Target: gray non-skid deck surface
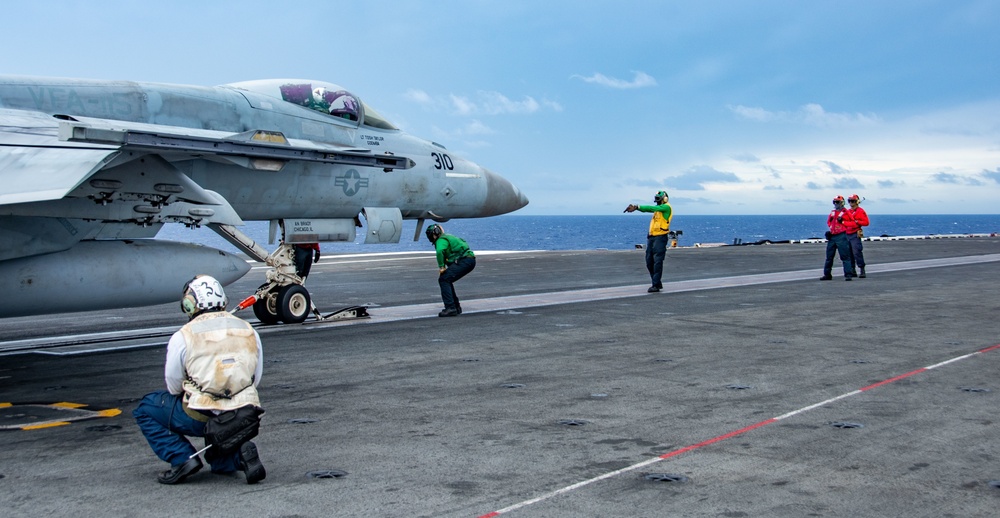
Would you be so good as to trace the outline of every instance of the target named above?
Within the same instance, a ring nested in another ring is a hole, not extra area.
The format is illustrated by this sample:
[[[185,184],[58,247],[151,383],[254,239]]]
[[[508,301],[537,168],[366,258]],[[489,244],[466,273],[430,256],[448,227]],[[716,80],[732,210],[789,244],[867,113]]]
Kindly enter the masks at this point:
[[[478,269],[456,285],[467,313],[457,318],[393,318],[394,312],[436,314],[439,303],[432,257],[330,258],[317,266],[308,285],[321,309],[372,302],[374,319],[352,324],[312,324],[262,330],[266,359],[261,391],[267,413],[258,445],[269,476],[258,486],[204,472],[175,487],[157,485],[154,474],[166,466],[153,456],[130,416],[137,398],[162,386],[162,347],[64,358],[33,354],[0,357],[0,403],[69,402],[123,410],[122,415],[36,430],[0,431],[0,507],[4,516],[169,516],[207,514],[278,516],[542,516],[993,516],[1000,501],[1000,449],[998,423],[1000,349],[973,354],[1000,343],[997,323],[1000,238],[868,243],[869,279],[819,282],[822,245],[786,245],[669,250],[666,267],[667,293],[645,295],[646,277],[641,251],[537,252],[480,255]],[[151,308],[0,320],[0,340],[182,325],[176,303]],[[261,270],[227,289],[238,300],[261,282]],[[724,278],[783,274],[792,277],[741,286]],[[518,296],[560,303],[514,307],[496,300]],[[347,476],[318,480],[307,473],[341,469]],[[649,473],[680,475],[680,483],[647,480]],[[595,293],[620,292],[627,296],[585,301]],[[670,292],[687,281],[707,284]],[[862,424],[862,428],[837,428],[830,423]],[[2,409],[9,423],[17,407]]]

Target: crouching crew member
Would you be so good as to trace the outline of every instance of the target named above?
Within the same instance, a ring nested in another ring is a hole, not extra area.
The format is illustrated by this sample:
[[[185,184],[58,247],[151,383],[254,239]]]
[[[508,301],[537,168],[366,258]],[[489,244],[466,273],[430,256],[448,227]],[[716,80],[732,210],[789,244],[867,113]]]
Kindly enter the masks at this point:
[[[228,300],[219,281],[208,275],[199,275],[185,285],[180,307],[190,318],[189,322],[172,335],[168,343],[165,366],[165,382],[168,389],[146,394],[132,414],[156,456],[170,464],[171,468],[159,474],[158,481],[164,484],[176,484],[200,470],[203,465],[191,443],[185,436],[204,437],[206,423],[212,416],[249,405],[260,406],[257,386],[261,378],[263,365],[262,346],[258,333],[246,322],[224,311]],[[233,473],[239,469],[245,473],[247,484],[254,484],[267,477],[254,442],[247,441],[233,454],[225,456],[213,452],[214,446],[205,450],[205,458],[210,464],[213,473]]]
[[[439,313],[438,317],[448,317],[460,315],[462,311],[459,299],[454,288],[454,283],[472,271],[476,265],[475,255],[471,250],[465,240],[449,234],[445,234],[443,228],[437,224],[431,224],[426,231],[426,236],[436,249],[436,257],[439,268],[439,282],[441,295],[445,308]]]
[[[847,236],[847,229],[855,226],[851,213],[844,208],[844,198],[839,195],[833,199],[834,208],[828,216],[828,225],[826,253],[826,259],[824,264],[823,275],[819,280],[832,280],[832,267],[835,253],[838,253],[843,265],[845,280],[849,282],[852,278],[850,262],[850,249]]]
[[[648,232],[645,258],[647,269],[651,278],[651,287],[646,291],[651,292],[659,292],[662,288],[662,277],[663,263],[669,238],[669,229],[672,218],[672,209],[668,202],[668,194],[664,191],[659,191],[654,198],[655,205],[638,205],[630,204],[624,211],[630,213],[637,210],[641,212],[653,213]]]

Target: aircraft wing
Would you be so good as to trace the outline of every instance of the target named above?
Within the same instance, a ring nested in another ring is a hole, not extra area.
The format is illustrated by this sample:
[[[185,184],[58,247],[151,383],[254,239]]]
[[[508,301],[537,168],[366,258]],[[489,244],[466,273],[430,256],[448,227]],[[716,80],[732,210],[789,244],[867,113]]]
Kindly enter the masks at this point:
[[[0,110],[0,169],[3,173],[0,183],[0,205],[60,199],[72,191],[82,182],[116,158],[121,151],[135,151],[147,154],[157,154],[171,161],[190,159],[206,159],[221,160],[252,169],[280,171],[288,161],[308,161],[382,168],[387,171],[413,167],[412,159],[386,154],[375,154],[369,150],[341,147],[304,140],[288,139],[279,132],[260,130],[236,134],[210,130],[82,117],[54,116],[18,110]],[[190,201],[210,203],[216,201],[210,198]]]
[[[74,189],[78,184],[104,165],[117,154],[117,147],[113,146],[61,142],[58,137],[59,122],[50,116],[33,112],[14,110],[0,110],[0,194],[0,205],[60,199]]]
[[[165,156],[187,155],[193,158],[216,158],[229,160],[252,169],[277,170],[287,161],[307,161],[383,168],[387,170],[412,168],[414,163],[407,158],[388,154],[376,154],[368,149],[338,146],[306,140],[286,138],[281,132],[259,129],[236,134],[219,131],[81,117],[61,117],[59,129],[59,139],[68,142],[114,145],[129,149],[159,153]]]

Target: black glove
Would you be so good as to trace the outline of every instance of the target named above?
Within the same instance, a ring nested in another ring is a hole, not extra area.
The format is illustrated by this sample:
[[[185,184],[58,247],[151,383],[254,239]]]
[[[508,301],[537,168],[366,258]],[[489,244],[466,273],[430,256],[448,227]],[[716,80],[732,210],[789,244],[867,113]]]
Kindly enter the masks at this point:
[[[314,252],[314,263],[318,263],[320,259],[320,253],[318,250]]]
[[[830,231],[826,231],[825,233],[825,237],[828,241],[832,239],[832,232]]]

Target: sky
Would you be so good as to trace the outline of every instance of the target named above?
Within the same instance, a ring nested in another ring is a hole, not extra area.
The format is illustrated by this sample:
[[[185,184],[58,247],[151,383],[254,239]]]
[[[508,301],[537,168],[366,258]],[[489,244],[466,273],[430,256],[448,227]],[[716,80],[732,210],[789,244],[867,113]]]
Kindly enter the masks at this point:
[[[618,214],[630,203],[651,204],[655,192],[666,189],[675,212],[697,215],[826,214],[835,195],[859,194],[869,214],[1000,214],[1000,2],[993,0],[753,0],[651,1],[629,0],[400,0],[302,3],[249,0],[97,1],[42,0],[2,4],[0,74],[111,79],[210,86],[254,79],[301,78],[332,82],[347,88],[407,132],[433,141],[513,181],[532,201],[518,215]]]

